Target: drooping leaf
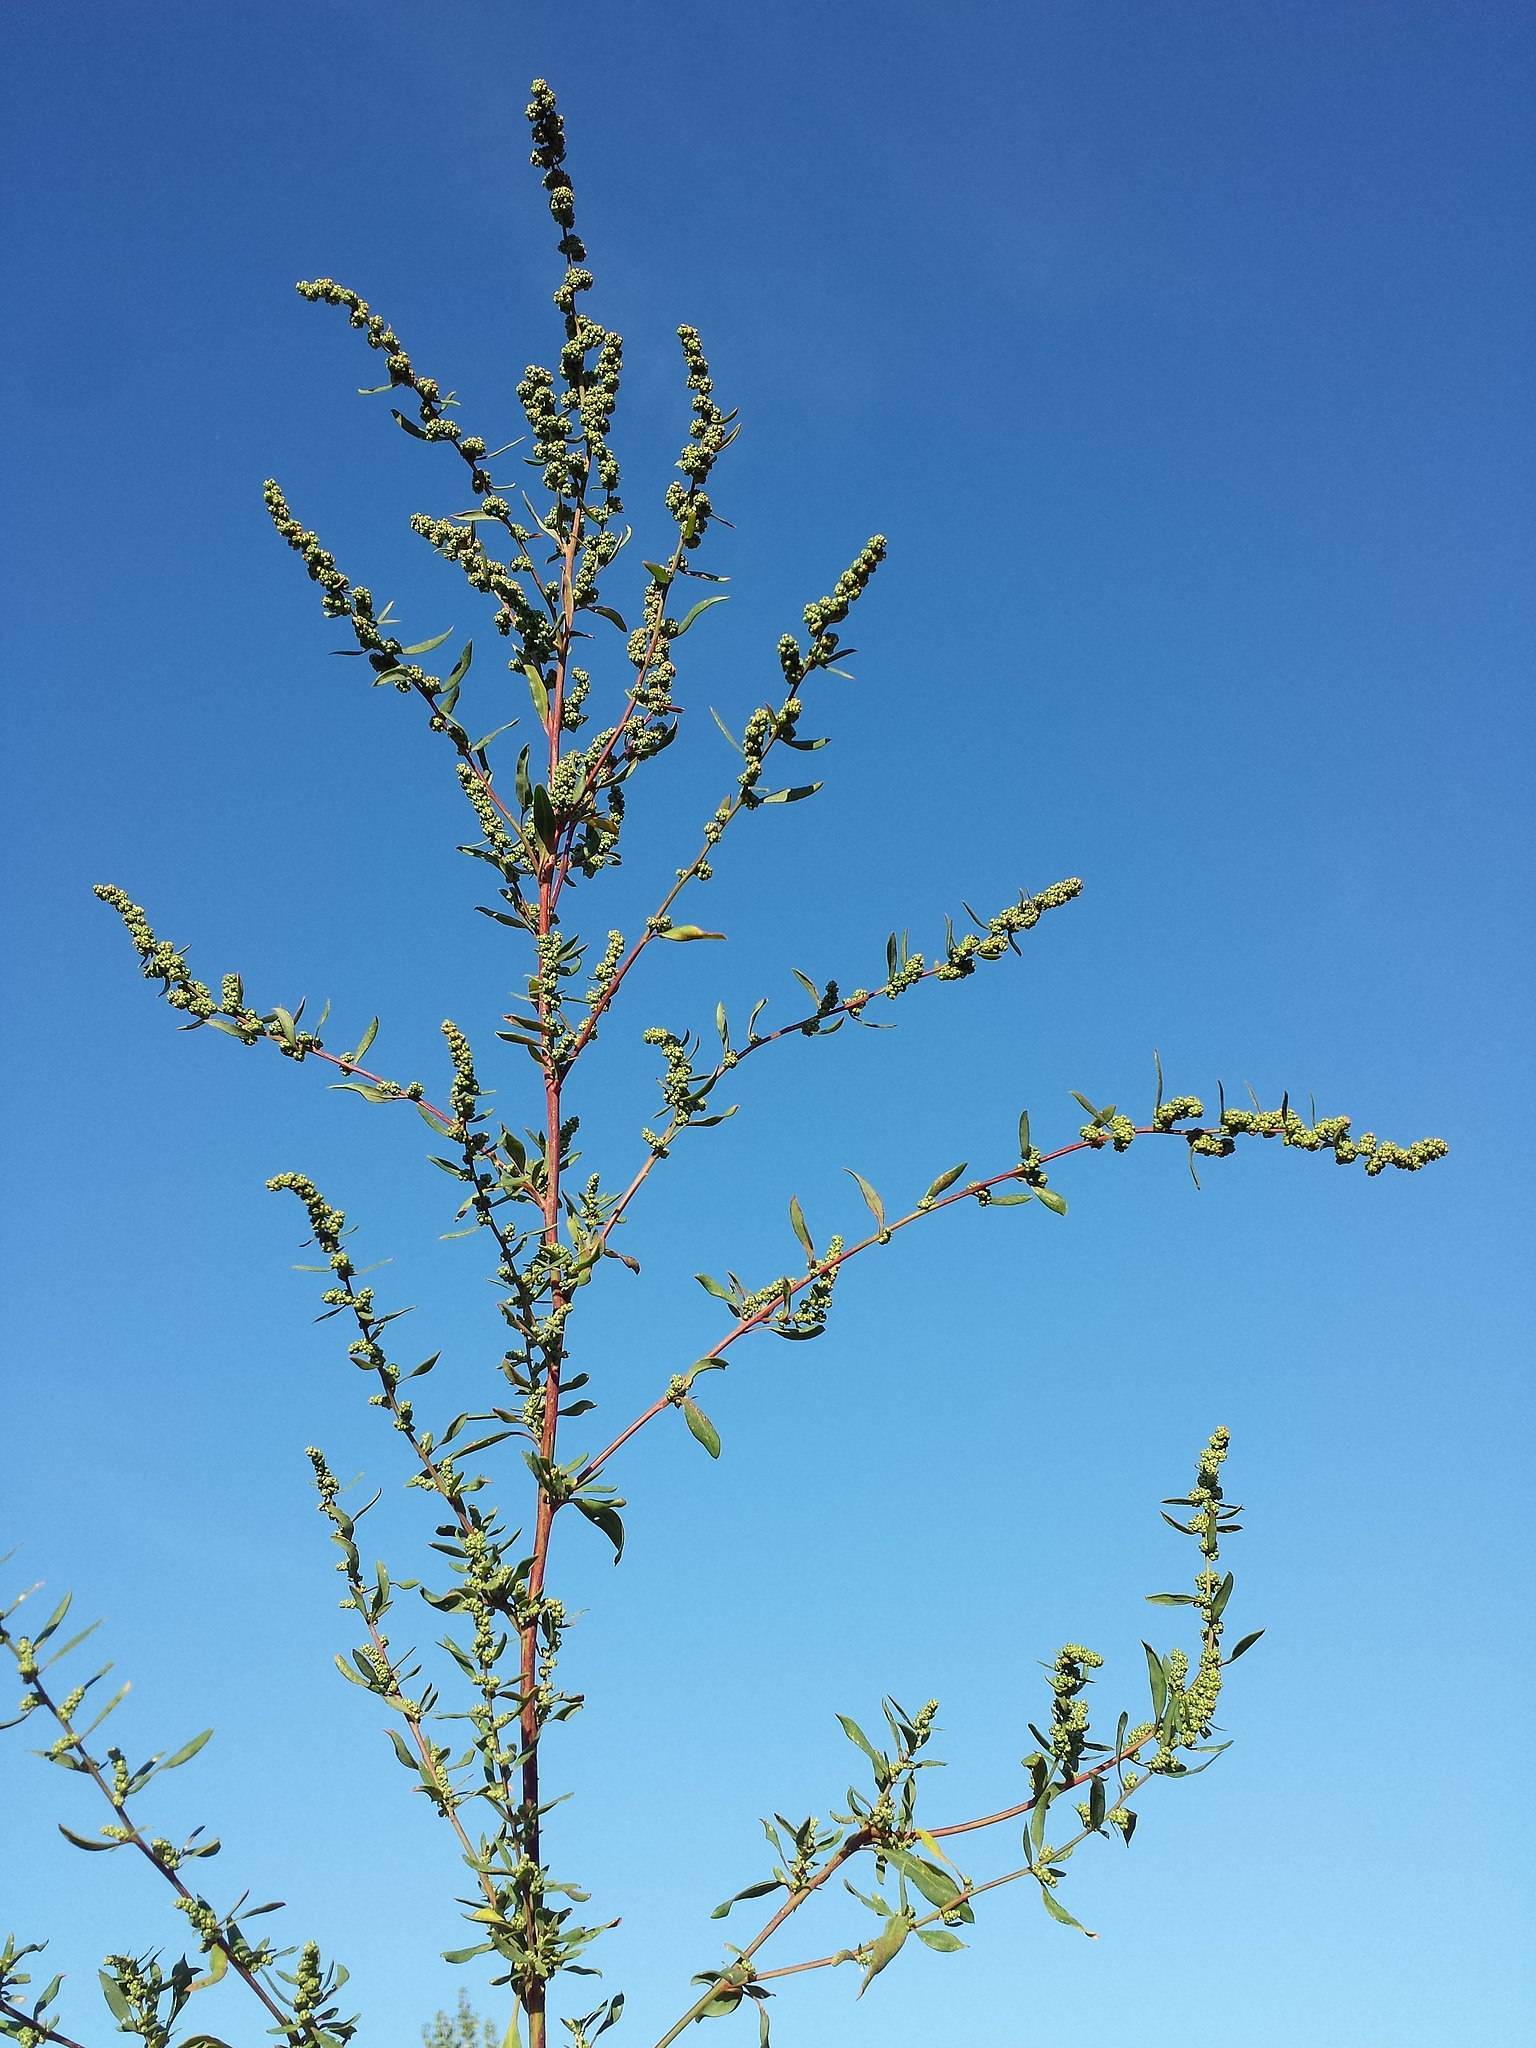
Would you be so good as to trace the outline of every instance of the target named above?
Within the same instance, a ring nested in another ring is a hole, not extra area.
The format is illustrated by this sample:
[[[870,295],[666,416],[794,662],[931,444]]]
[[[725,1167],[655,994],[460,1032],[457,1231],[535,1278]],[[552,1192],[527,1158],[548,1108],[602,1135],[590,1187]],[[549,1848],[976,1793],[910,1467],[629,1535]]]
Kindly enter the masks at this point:
[[[1063,1216],[1067,1214],[1068,1205],[1066,1198],[1053,1188],[1041,1187],[1032,1191],[1043,1205],[1053,1213]]]
[[[1042,1901],[1049,1915],[1059,1923],[1073,1928],[1082,1933],[1089,1939],[1098,1939],[1097,1935],[1083,1926],[1060,1902],[1048,1886],[1042,1883],[1039,1888]]]
[[[717,1430],[705,1413],[692,1399],[685,1398],[681,1404],[683,1415],[690,1431],[712,1458],[719,1459],[721,1444]]]

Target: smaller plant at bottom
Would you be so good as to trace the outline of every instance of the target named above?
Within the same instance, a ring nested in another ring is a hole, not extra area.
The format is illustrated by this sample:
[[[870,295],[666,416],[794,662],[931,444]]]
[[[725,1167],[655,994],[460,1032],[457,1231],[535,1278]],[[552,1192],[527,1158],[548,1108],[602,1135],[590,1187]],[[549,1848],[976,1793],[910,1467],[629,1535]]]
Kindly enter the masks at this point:
[[[440,2008],[430,2025],[423,2026],[421,2033],[423,2048],[500,2048],[500,2037],[493,2021],[480,2018],[473,2009],[467,1992],[461,1990],[454,2014]]]

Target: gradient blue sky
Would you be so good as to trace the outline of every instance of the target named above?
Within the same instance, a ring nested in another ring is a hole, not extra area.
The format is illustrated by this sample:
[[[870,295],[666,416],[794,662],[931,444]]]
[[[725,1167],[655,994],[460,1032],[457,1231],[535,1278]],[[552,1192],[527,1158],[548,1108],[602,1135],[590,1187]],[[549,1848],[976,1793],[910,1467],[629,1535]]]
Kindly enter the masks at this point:
[[[769,1346],[711,1385],[726,1456],[711,1466],[680,1428],[657,1428],[613,1475],[633,1500],[631,1549],[617,1575],[582,1528],[562,1534],[555,1578],[588,1611],[567,1649],[589,1712],[553,1738],[561,1872],[625,1917],[604,1964],[633,2001],[620,2041],[652,2041],[717,1953],[708,1908],[763,1869],[756,1815],[827,1811],[849,1780],[833,1710],[871,1716],[881,1691],[944,1702],[931,1820],[1017,1798],[1040,1658],[1085,1639],[1108,1654],[1103,1708],[1144,1697],[1142,1594],[1184,1572],[1156,1500],[1185,1485],[1202,1438],[1232,1427],[1232,1490],[1251,1507],[1235,1558],[1242,1626],[1269,1634],[1233,1677],[1227,1724],[1238,1745],[1198,1782],[1151,1800],[1131,1854],[1082,1855],[1069,1899],[1103,1938],[1090,1946],[1004,1893],[981,1916],[970,1955],[907,1956],[856,2007],[843,1971],[789,1986],[776,2040],[905,2045],[974,2036],[1170,2048],[1204,2029],[1254,2048],[1436,2048],[1515,2040],[1534,2008],[1522,1935],[1532,1876],[1518,1739],[1528,1722],[1533,11],[1529,5],[16,5],[7,10],[9,665],[14,889],[3,1027],[10,1048],[6,1522],[26,1550],[8,1570],[70,1586],[132,1681],[130,1746],[166,1746],[209,1722],[220,1731],[197,1764],[166,1783],[165,1830],[206,1819],[225,1838],[224,1889],[282,1897],[353,1968],[365,2040],[403,2044],[472,1972],[438,1952],[463,1939],[448,1903],[460,1874],[331,1654],[348,1641],[301,1446],[325,1445],[339,1470],[389,1481],[392,1443],[311,1321],[292,1207],[260,1192],[289,1167],[310,1170],[359,1222],[394,1301],[418,1301],[421,1350],[445,1345],[444,1402],[483,1398],[477,1364],[496,1345],[473,1248],[440,1244],[444,1187],[396,1114],[327,1094],[317,1071],[181,1036],[89,885],[113,879],[215,976],[238,965],[262,1001],[333,997],[341,1031],[382,1015],[388,1067],[435,1076],[445,1011],[484,1041],[521,962],[473,911],[477,874],[452,851],[464,819],[415,718],[393,694],[368,694],[261,511],[272,472],[354,575],[392,593],[422,638],[451,624],[490,647],[459,586],[406,529],[407,514],[452,509],[459,486],[354,387],[373,380],[339,318],[292,292],[301,275],[355,284],[496,442],[516,431],[512,384],[549,354],[548,218],[527,166],[521,107],[532,75],[551,77],[570,127],[597,311],[628,338],[621,449],[643,521],[683,430],[672,326],[701,332],[745,425],[716,500],[736,526],[713,565],[736,580],[686,644],[685,703],[737,720],[771,687],[773,640],[873,529],[892,558],[859,617],[859,682],[818,693],[827,789],[816,802],[748,820],[702,908],[731,935],[655,963],[617,1013],[585,1105],[591,1159],[618,1178],[635,1160],[654,1065],[645,1026],[792,1003],[790,968],[876,980],[892,923],[931,947],[945,911],[1072,873],[1089,885],[1027,941],[1023,962],[919,994],[897,1030],[768,1054],[742,1076],[741,1114],[678,1152],[628,1245],[645,1279],[609,1282],[580,1345],[616,1426],[719,1330],[695,1267],[772,1273],[792,1254],[783,1205],[796,1190],[823,1235],[861,1215],[846,1164],[897,1198],[957,1158],[1006,1165],[1022,1105],[1043,1141],[1072,1136],[1071,1090],[1147,1104],[1159,1045],[1172,1086],[1252,1083],[1405,1139],[1439,1132],[1446,1165],[1372,1182],[1295,1154],[1241,1157],[1195,1194],[1176,1146],[1073,1162],[1064,1224],[1035,1210],[958,1215],[849,1270],[830,1335],[815,1347]],[[86,1862],[53,1831],[96,1823],[80,1789],[5,1740],[0,1922],[52,1940],[75,2030],[100,2036],[90,1978],[109,1947],[176,1944],[181,1928],[127,1858]],[[730,777],[707,717],[636,789],[630,865],[586,915],[634,925]],[[786,1942],[778,1961],[863,1936],[851,1901]],[[421,1518],[392,1492],[377,1534],[409,1572]],[[258,2040],[251,2013],[222,1993],[206,2024]],[[478,666],[483,727],[522,707]]]

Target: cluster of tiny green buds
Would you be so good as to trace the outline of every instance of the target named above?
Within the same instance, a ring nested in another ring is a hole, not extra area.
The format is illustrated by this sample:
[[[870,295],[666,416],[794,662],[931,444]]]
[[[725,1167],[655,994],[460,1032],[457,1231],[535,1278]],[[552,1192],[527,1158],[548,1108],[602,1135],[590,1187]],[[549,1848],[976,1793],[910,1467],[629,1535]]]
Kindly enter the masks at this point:
[[[455,1123],[466,1129],[475,1119],[481,1093],[468,1040],[458,1026],[450,1020],[444,1020],[441,1029],[448,1046],[454,1069],[454,1077],[450,1098]]]
[[[330,1256],[334,1266],[336,1257],[341,1251],[341,1241],[345,1226],[345,1213],[329,1204],[316,1187],[306,1176],[290,1172],[279,1174],[268,1179],[265,1185],[269,1191],[290,1191],[301,1201],[307,1212],[316,1245]]]
[[[828,627],[843,622],[886,556],[887,546],[885,535],[874,535],[865,545],[838,579],[832,593],[810,603],[804,609],[804,622],[815,640],[825,636]]]
[[[571,267],[584,264],[587,252],[574,230],[574,195],[565,162],[566,144],[564,124],[553,92],[545,80],[535,78],[530,90],[530,99],[525,109],[533,144],[530,162],[544,173],[542,182],[549,196],[550,212],[563,231],[559,247]]]
[[[834,1235],[829,1241],[822,1262],[822,1268],[806,1289],[794,1313],[794,1326],[801,1335],[819,1334],[825,1327],[832,1301],[845,1242],[841,1235]]]
[[[1237,1139],[1247,1136],[1281,1140],[1284,1145],[1309,1152],[1331,1151],[1338,1165],[1345,1166],[1363,1158],[1367,1175],[1373,1177],[1390,1167],[1413,1172],[1447,1156],[1449,1148],[1443,1139],[1427,1136],[1403,1148],[1368,1131],[1352,1137],[1349,1116],[1325,1117],[1310,1123],[1291,1107],[1287,1098],[1278,1109],[1222,1107],[1217,1128],[1182,1131],[1192,1154],[1213,1157],[1229,1157],[1236,1149]],[[1161,1105],[1154,1114],[1155,1128],[1166,1131],[1178,1120],[1203,1115],[1203,1105],[1195,1097],[1177,1097]]]
[[[527,870],[528,861],[518,840],[514,838],[493,799],[484,778],[469,761],[460,759],[456,764],[456,771],[461,787],[476,815],[489,851],[508,878]]]
[[[1178,1122],[1202,1119],[1205,1113],[1204,1103],[1201,1098],[1191,1095],[1171,1097],[1159,1103],[1154,1111],[1153,1122],[1154,1128],[1159,1131],[1171,1131]]]
[[[713,398],[714,383],[697,329],[685,324],[676,329],[684,358],[687,385],[692,395],[693,415],[690,424],[690,438],[680,454],[677,467],[690,482],[684,500],[692,517],[683,522],[685,545],[696,546],[702,536],[710,507],[701,490],[716,460],[734,437],[733,415],[723,412]]]
[[[314,532],[305,528],[291,513],[283,493],[276,481],[269,478],[264,482],[263,493],[267,510],[278,533],[303,560],[310,579],[321,587],[323,607],[328,617],[349,616],[348,580],[337,567],[334,558],[323,546]]]
[[[1078,1773],[1090,1723],[1088,1709],[1080,1695],[1091,1681],[1088,1673],[1102,1667],[1103,1657],[1079,1644],[1070,1643],[1062,1647],[1048,1673],[1048,1683],[1053,1694],[1052,1723],[1049,1739],[1050,1754],[1066,1782]]]
[[[185,1011],[198,1022],[214,1016],[220,1008],[209,988],[191,974],[184,954],[169,942],[157,938],[142,907],[114,885],[97,884],[93,894],[119,914],[140,959],[144,976],[162,981],[167,1001],[173,1008]]]
[[[1101,1121],[1087,1124],[1081,1127],[1079,1135],[1084,1143],[1097,1150],[1111,1143],[1116,1152],[1123,1152],[1129,1149],[1136,1136],[1136,1126],[1130,1117],[1118,1112]]]

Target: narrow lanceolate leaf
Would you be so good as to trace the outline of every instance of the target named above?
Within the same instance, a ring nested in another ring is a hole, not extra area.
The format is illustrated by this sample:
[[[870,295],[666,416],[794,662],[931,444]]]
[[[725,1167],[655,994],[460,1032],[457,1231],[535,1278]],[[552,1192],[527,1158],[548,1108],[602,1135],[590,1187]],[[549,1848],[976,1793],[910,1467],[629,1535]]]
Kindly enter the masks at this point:
[[[547,722],[549,713],[549,697],[544,677],[533,663],[524,664],[523,672],[528,683],[535,713],[541,723]]]
[[[553,808],[547,791],[541,784],[532,790],[531,813],[535,836],[545,852],[553,852],[556,835]]]
[[[719,1458],[721,1445],[717,1430],[705,1413],[692,1399],[684,1399],[681,1405],[684,1418],[691,1433],[703,1446],[712,1458]]]
[[[367,1053],[375,1039],[379,1028],[379,1017],[374,1017],[356,1047],[345,1058],[343,1064],[348,1066],[358,1064]]]
[[[445,643],[451,636],[453,629],[449,629],[422,642],[405,647],[400,651],[409,656],[415,656],[429,653]]]
[[[1018,1129],[1020,1156],[1024,1157],[1032,1150],[1030,1120],[1029,1114],[1026,1110],[1020,1113]]]
[[[965,1171],[967,1162],[961,1162],[938,1176],[928,1187],[919,1203],[920,1207],[929,1205],[954,1184]]]
[[[1146,1655],[1154,1719],[1160,1719],[1167,1700],[1168,1691],[1166,1674],[1161,1659],[1148,1643],[1142,1643]]]
[[[1047,1911],[1053,1919],[1082,1933],[1088,1938],[1097,1940],[1097,1935],[1087,1929],[1062,1905],[1048,1886],[1041,1883],[1040,1896]]]
[[[669,925],[656,936],[672,941],[685,942],[701,940],[724,940],[726,934],[705,930],[693,924]]]
[[[173,1769],[183,1764],[199,1753],[213,1735],[213,1728],[208,1728],[192,1738],[171,1754],[159,1762],[156,1769],[161,1771]]]
[[[723,1902],[712,1911],[711,1918],[719,1919],[727,1917],[734,1905],[766,1896],[784,1888],[780,1880],[773,1879],[759,1882],[747,1887]]]
[[[1263,1628],[1241,1638],[1226,1660],[1228,1664],[1235,1662],[1240,1657],[1260,1639],[1265,1632]]]
[[[679,624],[677,632],[671,637],[675,640],[683,636],[702,613],[712,606],[728,601],[724,594],[703,598],[691,608]]]
[[[762,805],[798,802],[818,792],[823,785],[818,781],[808,785],[794,786],[758,795],[758,802]]]
[[[1066,1215],[1068,1208],[1067,1199],[1054,1189],[1047,1187],[1041,1187],[1033,1191],[1039,1201],[1052,1212],[1062,1216]]]
[[[851,1717],[838,1713],[836,1717],[848,1738],[852,1742],[863,1752],[870,1761],[878,1766],[882,1766],[885,1761],[871,1743],[860,1727]]]
[[[59,1832],[76,1847],[86,1851],[97,1852],[114,1849],[122,1845],[115,1841],[94,1839],[79,1835],[63,1824],[58,1823]]]
[[[802,1209],[797,1197],[791,1196],[789,1203],[789,1215],[792,1227],[809,1260],[815,1261],[815,1248]]]
[[[883,1201],[879,1194],[865,1178],[853,1169],[845,1169],[855,1181],[876,1223],[878,1230],[884,1233],[888,1228]]]

